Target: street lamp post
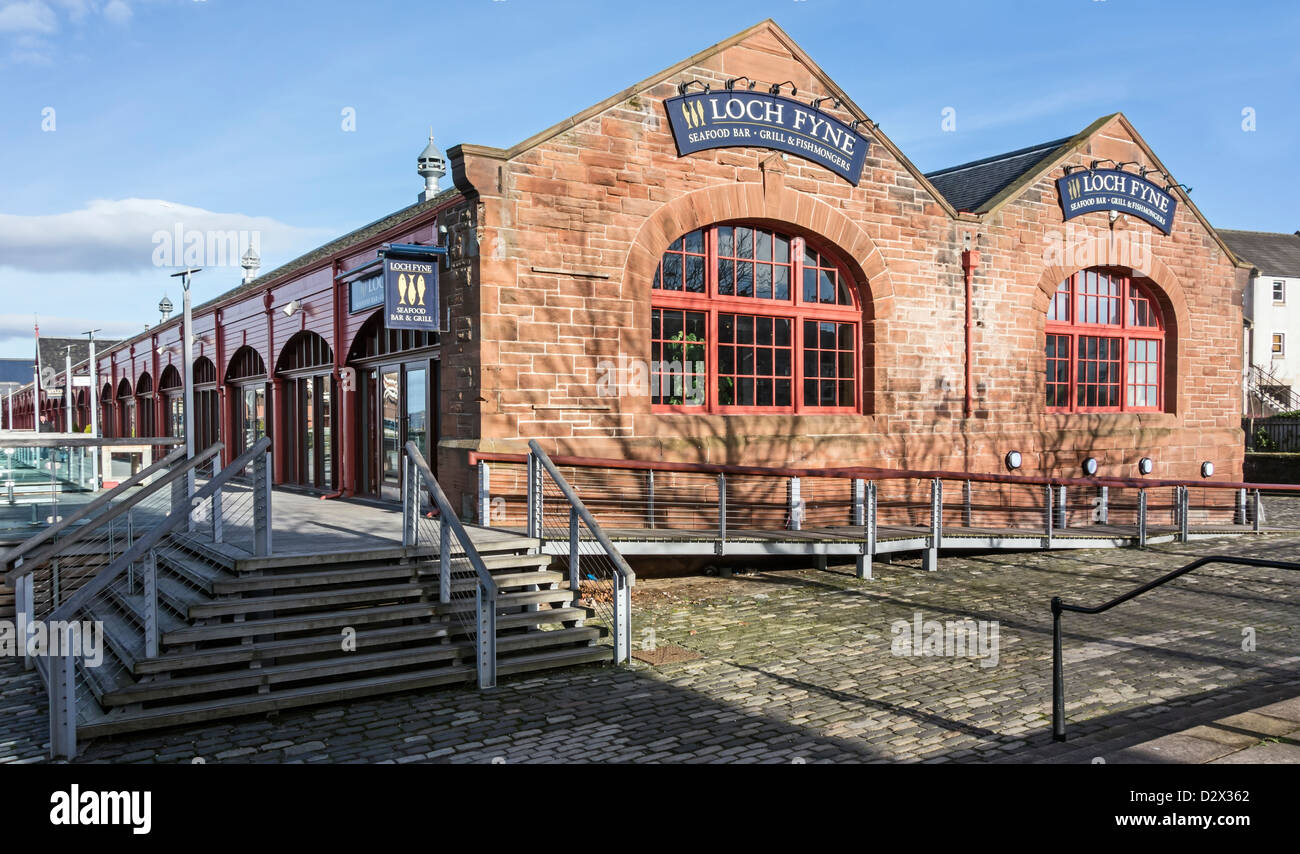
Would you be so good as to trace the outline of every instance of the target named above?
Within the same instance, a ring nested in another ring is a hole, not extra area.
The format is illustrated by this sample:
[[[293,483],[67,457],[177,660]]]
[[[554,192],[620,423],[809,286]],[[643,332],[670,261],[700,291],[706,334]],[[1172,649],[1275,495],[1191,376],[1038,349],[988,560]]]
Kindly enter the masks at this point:
[[[193,343],[191,281],[192,274],[199,272],[201,268],[188,268],[171,275],[181,278],[183,291],[183,315],[182,319],[183,341],[182,345],[183,375],[184,439],[187,460],[195,456],[193,389]],[[193,495],[195,490],[195,472],[191,468],[187,474],[187,497]],[[192,514],[190,520],[191,527],[194,521]]]

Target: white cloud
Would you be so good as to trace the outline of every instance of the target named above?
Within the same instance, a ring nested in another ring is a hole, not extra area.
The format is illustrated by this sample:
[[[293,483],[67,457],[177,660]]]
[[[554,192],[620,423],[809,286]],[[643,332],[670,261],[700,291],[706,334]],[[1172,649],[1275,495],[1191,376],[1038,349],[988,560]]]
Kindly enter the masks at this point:
[[[19,33],[54,33],[58,28],[58,20],[54,12],[46,3],[39,0],[12,0],[8,2],[0,0],[0,32]]]
[[[103,14],[105,18],[117,24],[125,24],[132,18],[132,9],[122,0],[112,0],[104,7]]]
[[[188,263],[237,269],[238,256],[226,251],[234,234],[241,253],[251,242],[264,258],[287,259],[329,238],[331,231],[291,226],[269,217],[211,211],[159,199],[94,200],[81,209],[64,213],[37,215],[0,214],[0,266],[32,273],[71,273],[139,272]],[[186,261],[179,258],[183,249],[193,250],[197,239],[203,256]]]
[[[32,39],[37,35],[50,37],[61,31],[64,21],[76,26],[93,24],[97,17],[119,26],[127,26],[133,17],[133,10],[127,0],[21,0],[0,0],[0,35],[8,34],[13,37],[8,59],[15,64],[48,64],[52,61],[54,44],[44,39],[35,44]]]

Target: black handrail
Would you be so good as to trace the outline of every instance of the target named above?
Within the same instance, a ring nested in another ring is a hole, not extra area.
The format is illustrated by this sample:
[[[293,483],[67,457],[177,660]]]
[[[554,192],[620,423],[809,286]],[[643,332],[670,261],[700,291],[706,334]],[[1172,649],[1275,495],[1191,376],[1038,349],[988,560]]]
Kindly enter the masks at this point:
[[[1255,567],[1291,570],[1300,570],[1300,563],[1218,555],[1212,555],[1201,558],[1101,605],[1090,607],[1065,603],[1058,597],[1051,598],[1051,609],[1053,617],[1053,738],[1057,741],[1065,741],[1064,689],[1062,651],[1061,614],[1066,611],[1084,614],[1099,614],[1203,566],[1214,563],[1221,563]]]

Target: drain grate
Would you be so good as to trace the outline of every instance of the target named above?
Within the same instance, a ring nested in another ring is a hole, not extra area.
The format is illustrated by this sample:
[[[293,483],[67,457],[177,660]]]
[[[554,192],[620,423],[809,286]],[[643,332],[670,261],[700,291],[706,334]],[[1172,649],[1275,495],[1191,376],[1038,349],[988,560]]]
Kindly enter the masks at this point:
[[[633,658],[657,667],[662,665],[689,661],[701,658],[701,654],[697,652],[678,645],[669,643],[659,645],[652,649],[634,649],[631,654]]]

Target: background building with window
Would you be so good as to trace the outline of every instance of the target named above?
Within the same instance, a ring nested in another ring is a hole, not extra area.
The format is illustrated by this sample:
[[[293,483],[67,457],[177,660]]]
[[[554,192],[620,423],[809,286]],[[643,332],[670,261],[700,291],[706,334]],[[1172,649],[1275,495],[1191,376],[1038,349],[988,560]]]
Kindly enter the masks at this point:
[[[1300,409],[1300,352],[1295,349],[1300,343],[1300,231],[1291,234],[1221,229],[1221,234],[1238,257],[1251,265],[1250,278],[1243,291],[1244,347],[1246,362],[1243,379],[1245,415],[1264,416]]]
[[[1056,180],[1106,160],[1129,173],[1166,171],[1124,115],[1108,114],[1071,136],[930,173],[922,172],[781,28],[766,20],[506,149],[464,144],[447,150],[453,186],[232,289],[195,309],[198,434],[225,443],[227,459],[264,433],[273,438],[276,482],[328,493],[396,497],[401,444],[415,440],[467,517],[474,515],[469,451],[518,451],[537,438],[553,453],[695,462],[999,471],[1009,449],[1021,452],[1025,473],[1078,475],[1084,458],[1096,457],[1102,475],[1135,476],[1138,458],[1155,459],[1154,477],[1196,477],[1202,460],[1215,461],[1216,477],[1240,477],[1241,292],[1247,269],[1171,177],[1168,192],[1178,205],[1166,232],[1135,217],[1088,213],[1065,222]],[[747,141],[682,154],[670,126],[669,99],[707,86],[710,93],[781,90],[785,101],[861,134],[866,147],[857,181],[801,155]],[[175,318],[100,354],[106,424],[120,431],[166,429],[173,419],[165,371],[179,360],[179,323]],[[442,245],[440,331],[389,331],[374,299],[378,254],[390,243]]]

